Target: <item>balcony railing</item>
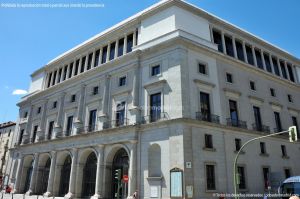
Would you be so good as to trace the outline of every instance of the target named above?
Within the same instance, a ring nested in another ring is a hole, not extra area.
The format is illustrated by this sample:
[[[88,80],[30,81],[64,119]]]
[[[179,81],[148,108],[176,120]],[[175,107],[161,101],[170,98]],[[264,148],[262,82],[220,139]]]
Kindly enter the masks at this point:
[[[82,133],[87,133],[94,132],[98,130],[97,125],[88,125],[90,126],[86,126],[79,128],[79,132]]]
[[[236,120],[235,119],[227,118],[227,125],[230,126],[242,128],[247,129],[247,123],[246,121]]]
[[[210,114],[204,114],[200,112],[196,112],[196,119],[201,121],[205,121],[219,124],[220,122],[220,117],[218,115]]]
[[[258,125],[255,123],[253,123],[252,126],[253,130],[267,133],[270,133],[270,127],[265,125]]]
[[[141,123],[143,124],[155,122],[163,120],[165,120],[169,119],[169,117],[167,113],[166,112],[162,112],[160,113],[154,114],[145,116],[141,118]]]
[[[113,120],[107,121],[103,123],[103,129],[115,128],[129,125],[129,119],[125,118],[121,118],[123,119]]]

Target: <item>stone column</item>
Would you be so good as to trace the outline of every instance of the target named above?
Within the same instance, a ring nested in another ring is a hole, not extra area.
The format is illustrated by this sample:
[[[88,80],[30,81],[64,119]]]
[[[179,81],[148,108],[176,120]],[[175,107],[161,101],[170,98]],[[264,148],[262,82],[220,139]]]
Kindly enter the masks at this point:
[[[96,180],[95,191],[95,195],[90,199],[94,199],[103,198],[102,182],[103,178],[103,171],[104,153],[104,145],[99,145],[98,149],[97,160],[97,165]]]
[[[287,75],[287,79],[290,80],[291,80],[290,77],[289,72],[287,67],[287,63],[288,62],[284,61],[284,67]]]
[[[280,77],[284,78],[283,77],[283,73],[282,72],[280,62],[278,57],[277,59],[277,64],[279,69]]]
[[[65,66],[62,67],[62,72],[60,78],[60,82],[64,81],[63,80],[64,74],[68,71],[65,71]]]
[[[77,75],[79,75],[81,70],[82,58],[82,56],[79,61],[78,70],[77,71]]]
[[[136,30],[134,30],[133,35],[133,47],[136,46]]]
[[[74,76],[76,72],[76,59],[74,59],[73,64],[73,68],[71,77],[75,77]]]
[[[22,173],[24,160],[22,155],[21,155],[18,162],[17,172],[15,184],[13,193],[14,192],[15,193],[20,193],[21,189],[20,191],[20,186],[22,177]]]
[[[232,41],[234,53],[234,57],[237,59],[238,58],[237,55],[237,51],[236,46],[235,37],[232,37]]]
[[[135,116],[135,123],[139,123],[140,121],[140,114],[139,99],[139,95],[140,75],[140,57],[138,57],[137,65],[134,68],[133,86],[132,95],[133,97],[132,106],[129,110],[131,114]]]
[[[100,110],[99,115],[98,117],[100,122],[105,123],[107,121],[108,117],[108,113],[109,99],[110,79],[110,75],[107,75],[105,79],[105,86],[103,96],[103,98],[101,106],[101,112]]]
[[[227,54],[226,46],[225,41],[225,36],[223,31],[221,31],[221,35],[223,48],[223,53],[226,54]]]
[[[94,68],[95,58],[96,51],[94,49],[93,52],[91,64],[91,69]]]
[[[243,48],[243,52],[244,58],[246,63],[248,63],[248,59],[246,50],[246,46],[245,41],[242,42]]]
[[[101,65],[102,63],[103,49],[103,47],[101,47],[99,55],[99,63],[98,61],[99,64],[97,65]]]
[[[118,37],[115,43],[115,56],[113,57],[117,58],[118,56],[118,51],[119,43],[119,39]]]
[[[61,137],[62,135],[62,121],[63,109],[64,105],[65,93],[61,93],[63,94],[60,96],[59,104],[58,113],[55,123],[54,128],[54,134],[56,138]]]
[[[108,45],[107,50],[106,62],[109,62],[110,58],[110,54],[111,44],[109,41]]]
[[[298,66],[292,65],[292,69],[294,74],[295,82],[295,83],[299,83],[299,79],[296,67]]]
[[[263,64],[263,68],[266,72],[267,71],[265,62],[263,50],[260,51]]]
[[[85,56],[86,58],[85,59],[84,68],[84,72],[87,71],[87,68],[89,56],[90,53],[89,53]]]
[[[132,145],[130,151],[130,155],[129,176],[128,193],[128,198],[132,198],[131,197],[136,190],[137,186],[136,182],[137,174],[137,140],[133,140],[132,142],[131,140]]]
[[[58,78],[60,78],[59,75],[59,70],[61,69],[58,69],[56,75],[56,77],[54,85],[58,84],[60,79]]]
[[[66,75],[66,79],[65,80],[69,79],[70,69],[71,64],[68,64],[67,67]]]
[[[254,64],[257,68],[257,61],[254,47],[252,45],[251,49],[252,47],[252,51],[254,62]]]
[[[76,175],[77,165],[78,149],[74,148],[72,152],[72,161],[70,175],[69,187],[69,191],[68,194],[65,195],[65,198],[72,198],[74,197],[76,182]]]
[[[123,54],[124,56],[127,52],[127,35],[125,35],[124,38],[124,45]]]
[[[56,156],[57,152],[55,151],[54,151],[50,154],[52,155],[51,162],[50,170],[49,175],[48,182],[47,191],[48,192],[44,193],[44,196],[48,197],[52,195],[53,195],[53,185],[55,173],[56,161]]]
[[[84,106],[85,94],[86,85],[84,84],[82,84],[81,88],[79,101],[78,106],[77,113],[74,123],[75,131],[75,135],[79,134],[83,129],[82,130],[83,126],[83,110]]]
[[[47,108],[48,100],[45,100],[44,103],[42,111],[41,122],[40,124],[37,132],[38,136],[37,141],[41,141],[44,140],[45,134],[46,128],[45,130],[46,118]]]
[[[32,172],[30,183],[29,189],[26,193],[26,195],[31,195],[35,192],[35,188],[37,183],[38,178],[37,180],[38,169],[39,155],[37,152],[34,157],[33,171]]]

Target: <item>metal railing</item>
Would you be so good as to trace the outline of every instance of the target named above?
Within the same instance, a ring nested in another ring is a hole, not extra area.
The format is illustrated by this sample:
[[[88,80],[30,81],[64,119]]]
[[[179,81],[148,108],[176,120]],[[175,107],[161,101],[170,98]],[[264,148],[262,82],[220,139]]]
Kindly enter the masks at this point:
[[[204,114],[200,112],[196,112],[196,119],[201,121],[205,121],[219,124],[220,122],[220,117],[218,115],[210,114]]]
[[[242,128],[247,129],[247,123],[246,121],[231,119],[232,118],[227,118],[227,125],[230,126]]]
[[[126,126],[129,125],[129,119],[125,118],[121,118],[123,119],[112,120],[106,121],[103,123],[103,129],[115,128],[120,127]]]
[[[258,125],[255,123],[252,124],[252,129],[256,131],[265,132],[266,133],[270,133],[270,127],[265,125]]]
[[[141,119],[141,123],[144,124],[155,122],[163,120],[165,120],[169,119],[169,117],[167,113],[166,112],[163,112],[159,113],[145,116],[144,115]]]

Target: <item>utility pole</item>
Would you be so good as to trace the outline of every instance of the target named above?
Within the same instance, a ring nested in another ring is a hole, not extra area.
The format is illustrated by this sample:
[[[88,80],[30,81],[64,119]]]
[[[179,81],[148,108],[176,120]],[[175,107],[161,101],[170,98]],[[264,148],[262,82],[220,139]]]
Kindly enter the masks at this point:
[[[237,164],[238,158],[242,150],[250,143],[257,140],[265,138],[274,136],[279,135],[286,133],[289,133],[289,141],[292,142],[296,142],[298,138],[297,137],[297,131],[296,126],[291,126],[293,127],[289,127],[289,130],[280,132],[267,135],[254,138],[249,140],[244,144],[242,146],[237,153],[235,158],[233,166],[234,188],[234,198],[237,199],[237,174],[238,176],[237,169]]]

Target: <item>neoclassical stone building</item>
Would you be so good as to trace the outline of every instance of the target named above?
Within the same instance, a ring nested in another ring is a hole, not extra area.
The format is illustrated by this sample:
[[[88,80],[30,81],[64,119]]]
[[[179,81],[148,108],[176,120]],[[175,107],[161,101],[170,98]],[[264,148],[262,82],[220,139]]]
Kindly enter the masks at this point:
[[[241,145],[250,139],[262,135],[285,130],[290,126],[298,125],[300,105],[300,63],[299,59],[265,41],[194,6],[180,0],[164,0],[101,33],[59,56],[33,73],[29,93],[19,102],[20,116],[18,123],[18,145],[12,150],[14,162],[11,178],[16,193],[40,194],[70,198],[122,198],[131,197],[136,190],[139,198],[212,198],[212,194],[218,192],[233,193],[233,160]],[[287,136],[279,136],[254,142],[245,149],[238,162],[238,171],[240,175],[239,192],[250,193],[264,193],[269,188],[276,190],[280,182],[288,176],[300,174],[299,143],[289,143]]]

